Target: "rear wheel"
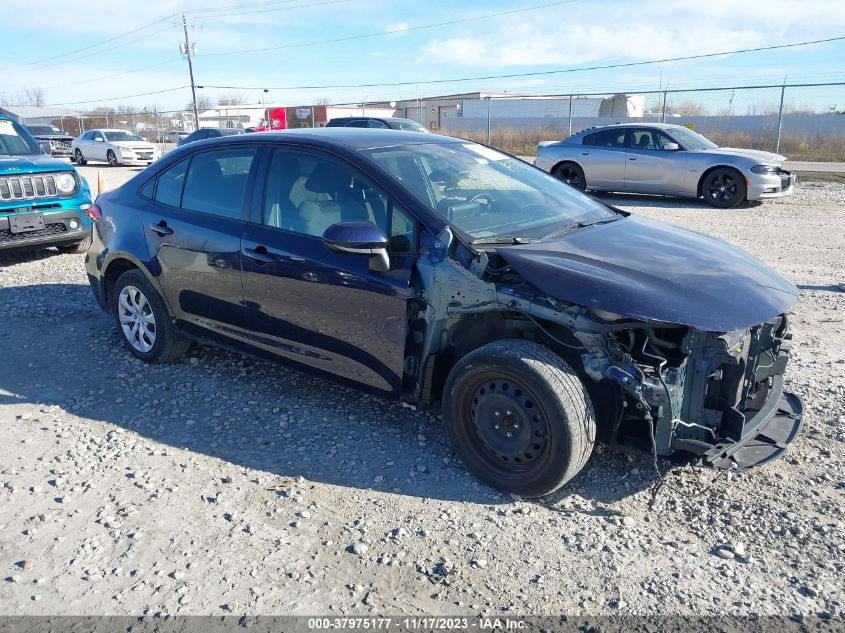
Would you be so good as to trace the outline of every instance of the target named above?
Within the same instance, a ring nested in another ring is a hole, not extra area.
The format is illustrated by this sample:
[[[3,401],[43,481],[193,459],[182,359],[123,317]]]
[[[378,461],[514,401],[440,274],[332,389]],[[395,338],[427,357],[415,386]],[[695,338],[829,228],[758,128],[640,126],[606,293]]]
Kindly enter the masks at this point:
[[[586,191],[586,181],[584,171],[577,163],[563,163],[559,165],[554,169],[553,174],[558,179],[581,191]]]
[[[596,426],[593,406],[583,384],[573,369],[559,356],[539,344],[523,340],[505,340],[491,343],[472,352],[460,360],[451,371],[444,390],[443,406],[447,429],[453,448],[470,470],[483,482],[493,487],[523,496],[540,496],[553,492],[575,476],[584,466],[595,442]]]
[[[142,360],[156,363],[173,361],[183,355],[190,346],[190,342],[176,332],[163,300],[141,271],[134,269],[123,273],[117,280],[111,295],[111,312],[117,323],[124,343],[133,355]]]
[[[108,149],[107,156],[107,161],[110,166],[115,167],[119,166],[118,160],[114,151]]]
[[[85,165],[87,162],[84,158],[82,153],[80,149],[78,148],[77,148],[74,153],[74,157],[75,161],[78,165]]]
[[[744,177],[737,170],[730,168],[717,168],[705,175],[703,180],[701,190],[705,200],[710,205],[717,208],[732,208],[742,203],[746,197],[747,189]]]

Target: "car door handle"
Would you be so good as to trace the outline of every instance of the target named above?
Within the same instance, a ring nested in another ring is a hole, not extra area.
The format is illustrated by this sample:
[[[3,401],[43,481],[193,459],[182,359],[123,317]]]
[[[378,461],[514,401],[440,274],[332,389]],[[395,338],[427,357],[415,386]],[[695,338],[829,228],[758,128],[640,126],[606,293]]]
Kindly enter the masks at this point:
[[[167,226],[167,223],[163,220],[159,222],[150,226],[150,230],[157,234],[161,236],[167,236],[173,234],[174,230]]]
[[[589,155],[589,152],[582,152],[581,154],[587,156],[585,155]]]
[[[630,156],[626,158],[628,158],[628,160],[632,160],[633,161],[637,160],[637,157]]]
[[[277,259],[268,253],[266,247],[258,246],[254,249],[246,248],[242,250],[242,255],[261,263],[266,264],[275,262]]]

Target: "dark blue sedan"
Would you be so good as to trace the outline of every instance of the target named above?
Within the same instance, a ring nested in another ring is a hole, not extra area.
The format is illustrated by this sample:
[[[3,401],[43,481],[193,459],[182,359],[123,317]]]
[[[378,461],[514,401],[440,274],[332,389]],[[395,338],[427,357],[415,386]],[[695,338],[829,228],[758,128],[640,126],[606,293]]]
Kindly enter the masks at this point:
[[[661,455],[686,450],[714,467],[747,467],[777,458],[800,429],[802,403],[783,389],[789,335],[786,312],[798,295],[794,286],[742,251],[711,237],[627,214],[583,194],[526,163],[482,145],[443,136],[381,130],[338,128],[224,137],[181,146],[116,190],[100,195],[91,211],[98,219],[85,265],[98,303],[115,319],[128,352],[147,362],[174,361],[195,341],[206,341],[344,381],[417,406],[442,409],[453,448],[483,482],[520,495],[542,495],[557,489],[583,469],[599,433],[610,441],[640,445]]]

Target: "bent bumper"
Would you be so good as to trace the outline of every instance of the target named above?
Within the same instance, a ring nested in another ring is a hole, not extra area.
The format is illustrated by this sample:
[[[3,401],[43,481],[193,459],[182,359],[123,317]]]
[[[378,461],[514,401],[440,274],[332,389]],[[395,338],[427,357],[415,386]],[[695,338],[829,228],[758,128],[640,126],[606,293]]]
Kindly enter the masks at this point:
[[[783,375],[774,377],[772,388],[764,406],[746,421],[746,431],[739,441],[723,441],[715,446],[690,440],[680,440],[676,442],[676,448],[700,454],[702,463],[709,466],[726,469],[741,470],[763,465],[780,457],[798,436],[803,424],[803,404],[799,397],[783,390]]]

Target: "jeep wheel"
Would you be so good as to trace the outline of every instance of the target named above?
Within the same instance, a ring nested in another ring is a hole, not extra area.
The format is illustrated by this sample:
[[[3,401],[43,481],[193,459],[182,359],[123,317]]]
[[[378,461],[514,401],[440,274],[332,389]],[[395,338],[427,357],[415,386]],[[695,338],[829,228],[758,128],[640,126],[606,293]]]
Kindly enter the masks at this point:
[[[75,151],[74,156],[76,164],[81,165],[79,166],[86,165],[87,161],[84,158],[82,153],[80,149],[77,148]]]
[[[539,344],[523,340],[504,340],[488,344],[464,356],[450,372],[444,391],[443,406],[448,434],[453,447],[471,472],[489,486],[524,496],[543,496],[561,487],[581,470],[588,459],[595,441],[596,425],[594,410],[586,389],[574,370],[559,356]]]
[[[117,323],[124,343],[133,355],[142,360],[156,363],[173,361],[183,355],[190,346],[190,342],[176,332],[162,298],[140,270],[128,270],[119,277],[111,294],[111,312]]]
[[[74,254],[79,254],[86,253],[89,249],[93,240],[90,236],[78,242],[68,245],[58,246],[59,251],[63,253]]]
[[[110,166],[115,167],[119,166],[118,160],[114,151],[108,149],[107,156],[107,161]]]

